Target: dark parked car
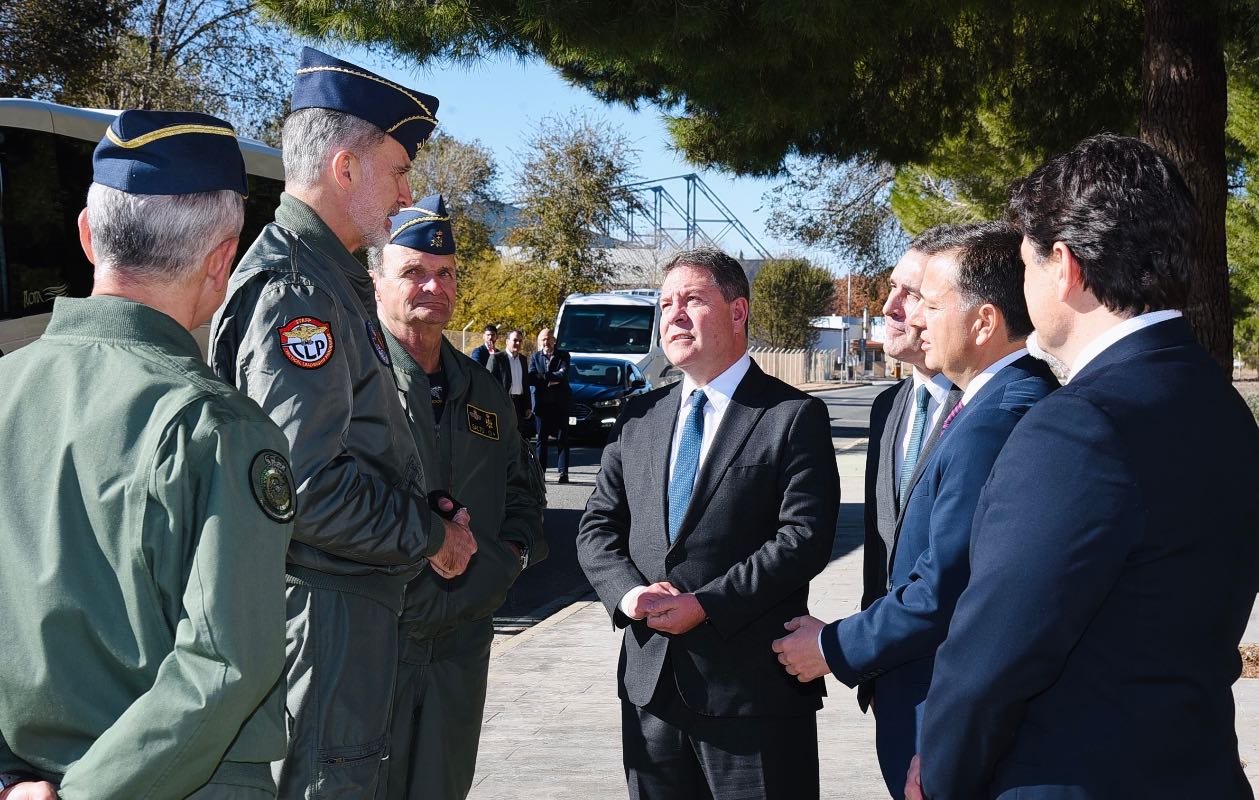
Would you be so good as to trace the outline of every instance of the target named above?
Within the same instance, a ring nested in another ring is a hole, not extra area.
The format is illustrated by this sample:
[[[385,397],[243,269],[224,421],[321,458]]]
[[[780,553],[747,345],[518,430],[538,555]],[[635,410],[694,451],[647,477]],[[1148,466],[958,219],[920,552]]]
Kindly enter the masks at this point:
[[[569,381],[572,391],[569,419],[571,434],[575,437],[603,442],[628,398],[650,391],[651,387],[638,367],[628,361],[612,358],[573,357],[571,363]]]

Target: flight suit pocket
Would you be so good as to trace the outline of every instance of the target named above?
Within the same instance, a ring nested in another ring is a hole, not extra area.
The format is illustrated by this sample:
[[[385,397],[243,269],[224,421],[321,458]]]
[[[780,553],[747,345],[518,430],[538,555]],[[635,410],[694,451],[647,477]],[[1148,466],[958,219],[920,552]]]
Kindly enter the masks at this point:
[[[318,750],[318,764],[314,796],[320,800],[348,800],[374,796],[381,778],[382,762],[387,744],[387,736],[372,742],[360,745]]]

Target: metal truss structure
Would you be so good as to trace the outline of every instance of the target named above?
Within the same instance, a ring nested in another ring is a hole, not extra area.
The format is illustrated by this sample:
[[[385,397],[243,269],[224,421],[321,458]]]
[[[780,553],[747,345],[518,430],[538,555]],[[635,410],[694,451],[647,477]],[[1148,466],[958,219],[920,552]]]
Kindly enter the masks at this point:
[[[770,253],[697,173],[690,173],[637,182],[620,187],[633,193],[638,203],[619,214],[617,225],[604,233],[625,242],[623,246],[656,249],[690,248],[705,244],[720,246],[725,237],[735,234],[762,259],[770,259]],[[679,182],[684,185],[684,201],[680,202],[670,190],[670,185],[677,190]]]

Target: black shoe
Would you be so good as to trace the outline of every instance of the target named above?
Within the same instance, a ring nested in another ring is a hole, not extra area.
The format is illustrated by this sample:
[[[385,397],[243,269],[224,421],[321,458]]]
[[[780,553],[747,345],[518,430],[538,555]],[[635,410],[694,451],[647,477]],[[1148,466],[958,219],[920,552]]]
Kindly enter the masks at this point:
[[[569,484],[569,477],[567,473],[560,473],[556,483],[563,484]]]

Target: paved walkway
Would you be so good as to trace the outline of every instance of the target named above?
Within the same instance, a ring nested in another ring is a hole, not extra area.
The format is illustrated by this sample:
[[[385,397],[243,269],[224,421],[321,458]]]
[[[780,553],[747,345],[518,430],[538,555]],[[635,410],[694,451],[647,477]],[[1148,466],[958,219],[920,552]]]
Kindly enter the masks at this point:
[[[476,781],[470,800],[618,800],[626,797],[620,757],[620,721],[615,679],[621,634],[613,629],[600,603],[585,599],[574,603],[522,634],[497,642],[492,652],[489,687]],[[887,796],[874,757],[874,724],[856,708],[855,693],[827,676],[828,698],[818,720],[823,798],[865,800]],[[812,584],[811,610],[827,620],[847,615],[858,609],[861,580],[861,500],[864,441],[839,442],[844,451],[838,456],[844,501],[835,553],[840,554]],[[1251,784],[1259,789],[1259,680],[1243,680],[1234,688],[1238,704],[1237,726]]]

